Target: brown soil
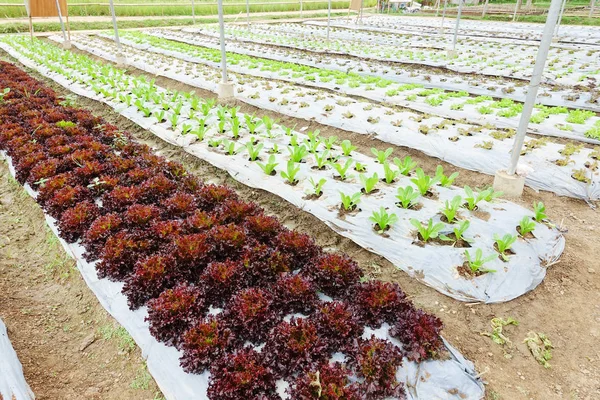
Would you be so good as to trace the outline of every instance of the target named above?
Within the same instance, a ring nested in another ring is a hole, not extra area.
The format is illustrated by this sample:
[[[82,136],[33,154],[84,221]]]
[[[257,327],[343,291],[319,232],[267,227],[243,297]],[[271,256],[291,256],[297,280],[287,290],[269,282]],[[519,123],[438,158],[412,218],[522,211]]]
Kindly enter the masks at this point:
[[[473,272],[466,261],[463,265],[457,267],[457,272],[458,270],[459,275],[467,279],[469,279],[477,277],[482,275],[486,273],[485,272],[477,271]]]
[[[72,259],[67,256],[56,238],[46,226],[42,211],[10,175],[6,162],[0,162],[0,316],[7,326],[10,340],[23,366],[25,378],[39,400],[121,399],[126,400],[143,400],[162,399],[162,395],[146,369],[139,350],[131,339],[118,330],[118,325],[99,303],[80,275]]]
[[[173,146],[167,144],[114,113],[107,106],[79,97],[78,103],[95,111],[157,149],[161,154],[184,163],[189,170],[207,181],[231,185],[245,199],[259,202],[268,213],[275,214],[288,226],[312,234],[321,246],[343,252],[356,260],[369,276],[387,281],[398,282],[416,305],[439,316],[445,324],[444,336],[467,357],[474,362],[481,376],[486,382],[486,400],[540,400],[567,399],[590,400],[600,398],[600,352],[598,348],[600,333],[600,248],[597,244],[600,221],[598,213],[584,202],[526,188],[523,197],[515,202],[530,208],[533,201],[542,201],[546,205],[548,217],[562,229],[568,229],[566,249],[560,261],[549,268],[546,278],[535,290],[507,303],[499,304],[466,304],[447,297],[409,277],[382,257],[377,256],[338,235],[313,216],[293,207],[275,195],[247,187],[232,179],[226,172],[219,170]],[[309,130],[319,129],[324,137],[335,135],[342,139],[349,139],[363,154],[370,154],[371,146],[381,150],[392,147],[396,157],[411,156],[428,174],[435,174],[435,168],[440,163],[448,174],[460,170],[456,185],[483,189],[492,185],[493,177],[461,169],[412,149],[390,145],[367,136],[330,128],[314,122],[282,116],[272,112],[260,110],[260,114],[281,119],[281,124],[300,128],[307,126]],[[506,318],[511,316],[520,322],[510,332],[510,338],[515,346],[512,359],[505,358],[502,348],[480,333],[491,331],[490,320],[495,317]],[[529,331],[544,332],[556,347],[552,350],[552,368],[546,369],[539,365],[522,342]],[[158,77],[157,84],[180,90],[193,90],[188,86]],[[238,102],[242,112],[259,112],[257,108]],[[193,88],[197,94],[207,97],[215,97],[210,93]],[[67,93],[62,88],[49,84],[60,92]]]

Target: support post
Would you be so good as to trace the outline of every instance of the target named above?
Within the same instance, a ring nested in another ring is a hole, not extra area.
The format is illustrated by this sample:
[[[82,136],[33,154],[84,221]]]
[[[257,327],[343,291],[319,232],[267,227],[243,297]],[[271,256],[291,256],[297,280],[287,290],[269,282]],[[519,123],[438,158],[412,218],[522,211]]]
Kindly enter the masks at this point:
[[[300,0],[300,18],[303,19],[303,0]]]
[[[326,35],[327,47],[329,47],[330,35],[331,14],[331,0],[328,0],[328,11],[327,28]]]
[[[444,0],[444,6],[443,10],[441,23],[440,30],[440,34],[443,34],[444,32],[444,24],[448,0]]]
[[[441,4],[441,0],[436,0],[435,6],[436,8],[436,15],[434,16],[438,17],[439,15],[440,8]]]
[[[63,40],[62,47],[65,49],[70,49],[71,47],[71,43],[66,34],[65,26],[60,5],[59,0],[56,0],[56,6],[60,23],[63,36]]]
[[[218,9],[219,27],[220,39],[221,59],[222,77],[222,81],[218,85],[217,92],[219,99],[228,99],[234,97],[234,92],[233,83],[228,82],[227,67],[226,55],[225,42],[224,25],[223,6],[223,0],[218,0]]]
[[[191,0],[192,10],[192,16],[194,26],[196,24],[195,7],[195,1],[193,0]]]
[[[455,27],[453,39],[452,50],[447,53],[451,57],[456,57],[457,55],[456,46],[459,27],[461,17],[463,1],[465,0],[459,0],[459,5],[458,10]]]
[[[33,28],[32,18],[30,15],[29,18],[29,27],[31,39],[33,42],[33,31],[34,33]]]
[[[514,9],[512,21],[515,22],[516,20],[517,10],[518,12],[519,6],[519,0],[517,0],[516,4],[515,5],[515,9]]]
[[[247,24],[248,30],[250,27],[250,13],[249,0],[246,0],[246,6],[247,20]]]
[[[485,5],[484,3],[482,14],[482,18],[486,18],[484,17],[486,16],[489,2],[489,0],[485,0]]]
[[[595,5],[596,0],[591,0],[590,3],[590,8],[589,17],[591,18],[593,16]]]
[[[524,177],[520,177],[515,175],[522,147],[531,116],[536,100],[539,87],[543,74],[555,27],[557,22],[562,0],[552,0],[548,14],[539,48],[537,53],[536,60],[519,123],[512,149],[510,164],[507,171],[497,171],[494,182],[494,189],[503,191],[508,196],[521,196],[524,182]]]
[[[114,4],[113,0],[109,0],[109,6],[111,14],[114,32],[114,38],[116,45],[117,49],[116,60],[117,67],[122,67],[126,65],[126,60],[122,52],[122,48],[119,35]]]
[[[566,4],[566,0],[563,0],[562,5],[558,19],[555,30],[554,35],[556,38],[557,41],[558,39],[560,26],[563,16]]]

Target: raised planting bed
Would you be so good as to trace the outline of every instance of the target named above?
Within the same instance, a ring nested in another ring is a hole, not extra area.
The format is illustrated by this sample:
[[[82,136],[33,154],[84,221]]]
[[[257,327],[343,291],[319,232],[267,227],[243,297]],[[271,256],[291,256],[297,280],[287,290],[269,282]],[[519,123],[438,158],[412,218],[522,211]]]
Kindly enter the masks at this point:
[[[9,63],[0,63],[0,87],[6,88],[0,108],[0,146],[8,159],[11,172],[44,209],[50,227],[59,235],[66,250],[75,257],[80,271],[105,308],[128,330],[148,358],[148,367],[167,399],[320,398],[376,399],[391,398],[429,399],[441,392],[457,399],[481,399],[484,386],[474,376],[473,367],[441,339],[441,320],[414,307],[397,284],[362,279],[363,273],[355,262],[343,254],[323,251],[309,236],[283,227],[276,217],[266,215],[258,205],[240,200],[230,188],[202,183],[181,165],[154,154],[148,146],[137,144],[129,135],[87,111],[69,106],[51,90]],[[314,390],[315,382],[339,395]]]
[[[413,148],[461,167],[494,175],[498,168],[508,164],[514,131],[494,129],[408,111],[399,111],[393,108],[359,101],[346,96],[340,96],[316,89],[303,88],[289,83],[249,78],[242,75],[230,74],[231,79],[238,85],[236,97],[252,105],[308,120],[315,120],[323,124],[371,136],[393,144]],[[526,183],[533,188],[547,190],[563,195],[586,199],[600,199],[600,174],[597,157],[598,149],[588,148],[570,143],[563,145],[546,138],[527,137],[520,163],[519,170],[527,173]],[[129,59],[129,64],[153,74],[166,76],[193,86],[215,91],[220,78],[219,69],[134,49],[130,50],[123,46]],[[63,69],[65,64],[77,71],[85,72],[86,58],[72,55],[53,46],[36,41],[32,42],[21,39],[7,38],[8,46],[0,41],[0,45],[23,62],[30,63],[33,68],[46,68],[71,80],[72,73]],[[74,38],[73,45],[109,60],[116,60],[117,47],[103,42],[108,51],[98,46],[90,46]],[[109,95],[114,89],[103,89],[101,85],[110,84],[105,78],[92,85],[92,89],[96,94]],[[133,97],[120,93],[112,97],[131,106]]]
[[[79,66],[72,72],[62,64],[47,75],[79,94],[104,102],[166,141],[183,147],[186,151],[227,171],[236,179],[248,185],[265,189],[318,217],[339,233],[371,251],[383,256],[412,276],[448,295],[464,301],[498,302],[512,299],[532,289],[542,281],[548,266],[557,260],[564,248],[564,239],[559,231],[546,221],[543,211],[534,213],[512,203],[496,200],[498,194],[490,190],[463,189],[451,186],[456,175],[439,169],[435,177],[424,174],[410,158],[394,159],[393,150],[373,151],[372,157],[357,153],[349,140],[321,138],[317,132],[302,133],[276,124],[272,119],[241,114],[237,108],[215,106],[215,101],[205,101],[189,93],[168,92],[143,78],[131,78],[120,70],[79,57]],[[510,256],[498,247],[497,238],[512,237],[514,255]],[[88,82],[104,82],[99,86]],[[526,235],[533,229],[533,237]]]
[[[14,350],[9,339],[6,327],[0,318],[0,399],[21,400],[32,400],[36,398],[31,390],[24,377],[22,367],[17,355]]]

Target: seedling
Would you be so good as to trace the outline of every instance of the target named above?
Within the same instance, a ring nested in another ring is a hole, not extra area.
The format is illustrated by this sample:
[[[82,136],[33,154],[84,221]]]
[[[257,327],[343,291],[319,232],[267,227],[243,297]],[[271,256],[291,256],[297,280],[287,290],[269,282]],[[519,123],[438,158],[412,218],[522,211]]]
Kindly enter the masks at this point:
[[[448,187],[452,185],[455,179],[459,176],[459,172],[455,172],[453,173],[449,176],[445,176],[443,167],[439,164],[436,169],[436,173],[435,177],[442,187]]]
[[[270,118],[271,117],[265,115],[262,119],[262,123],[264,126],[268,136],[271,137],[271,133],[272,129],[277,122],[277,120],[274,120]]]
[[[420,236],[425,243],[431,239],[437,238],[440,232],[444,227],[444,223],[438,223],[434,225],[432,219],[428,219],[427,225],[423,225],[419,220],[413,218],[409,220],[413,226],[417,229]]]
[[[380,151],[375,148],[371,148],[371,152],[373,153],[377,160],[380,164],[384,164],[387,158],[392,154],[393,150],[392,148],[389,148],[384,151]]]
[[[386,162],[383,166],[384,170],[384,179],[387,184],[392,184],[400,174],[400,171],[396,170],[392,170],[389,163]]]
[[[355,209],[360,201],[362,193],[360,192],[355,193],[351,195],[347,195],[341,192],[340,191],[341,200],[343,209],[346,211],[351,211]]]
[[[340,180],[345,181],[348,176],[347,174],[349,169],[353,162],[353,160],[351,159],[347,159],[345,163],[346,164],[342,164],[330,162],[330,166],[337,172],[340,178]]]
[[[488,202],[492,202],[495,199],[503,195],[503,192],[501,191],[494,191],[493,188],[490,188],[486,190],[481,193],[485,196],[484,197],[483,199]]]
[[[420,167],[416,171],[416,178],[412,178],[411,181],[415,184],[421,195],[425,195],[429,190],[436,182],[437,178],[432,178],[424,173],[424,172]]]
[[[381,234],[391,227],[396,221],[397,223],[398,218],[396,214],[389,214],[383,206],[381,206],[379,211],[373,211],[373,212],[369,219],[374,222],[379,229],[377,233]]]
[[[413,169],[417,167],[417,163],[411,160],[413,159],[409,156],[408,156],[403,159],[395,158],[393,160],[394,164],[398,167],[399,171],[402,175],[408,176]]]
[[[453,247],[458,242],[462,240],[469,243],[472,242],[472,239],[468,239],[463,236],[465,232],[469,227],[471,223],[467,220],[463,220],[453,226],[453,231],[455,238],[453,239],[445,235],[440,235],[440,239],[446,241],[453,241]]]
[[[318,197],[322,196],[323,191],[322,189],[324,185],[327,181],[325,178],[321,178],[317,183],[312,177],[309,180],[313,190],[313,194]]]
[[[336,136],[332,136],[323,141],[324,146],[325,145],[326,150],[331,150],[338,140],[338,137]]]
[[[191,131],[193,127],[192,125],[187,123],[183,123],[181,127],[181,131],[182,135],[186,135],[187,134]]]
[[[446,200],[444,208],[441,210],[442,214],[446,217],[448,223],[454,223],[456,219],[456,215],[459,209],[462,204],[462,198],[459,194],[450,201]]]
[[[168,119],[171,124],[171,128],[174,130],[175,130],[178,124],[179,120],[179,115],[174,113],[175,114],[171,114]]]
[[[158,110],[153,112],[153,116],[156,118],[158,123],[161,123],[165,121],[164,115],[165,117],[165,111],[163,110]]]
[[[234,139],[238,139],[240,136],[240,122],[238,117],[236,116],[234,117],[232,117],[230,121],[232,134]]]
[[[535,229],[536,223],[526,216],[525,216],[520,220],[519,225],[519,232],[522,237],[523,237],[529,233],[530,233]]]
[[[377,173],[375,173],[370,177],[366,177],[365,174],[360,174],[360,179],[363,185],[363,187],[364,193],[368,194],[372,192],[374,189],[379,179]]]
[[[298,183],[298,181],[296,178],[297,175],[300,170],[300,166],[296,167],[296,163],[294,161],[290,160],[289,160],[287,164],[287,170],[285,171],[281,171],[280,173],[283,178],[287,180],[290,185],[294,185]]]
[[[535,215],[534,217],[535,221],[540,222],[547,218],[547,216],[545,213],[545,205],[541,201],[536,203],[534,200],[533,206]]]
[[[259,144],[255,146],[252,142],[248,142],[247,144],[246,142],[246,148],[248,152],[250,161],[255,161],[258,157],[260,153],[264,146],[261,142]]]
[[[257,163],[261,168],[266,175],[270,175],[271,176],[275,175],[275,167],[279,164],[275,162],[275,156],[271,155],[268,160],[268,162],[263,164],[264,163],[257,162]]]
[[[472,211],[476,208],[478,203],[484,199],[486,195],[486,193],[482,192],[476,193],[478,192],[473,192],[473,191],[469,186],[465,186],[464,189],[466,195],[465,199],[467,206],[468,209]]]
[[[258,128],[263,122],[264,121],[255,119],[254,115],[250,115],[246,114],[244,116],[246,123],[247,128],[252,135],[256,134],[256,132]]]
[[[303,143],[305,144],[308,149],[310,153],[314,154],[318,152],[318,148],[321,143],[321,141],[316,137],[312,137],[314,138],[305,139]]]
[[[407,209],[413,206],[414,202],[420,195],[420,193],[414,190],[412,186],[408,186],[404,188],[398,188],[396,197],[399,201],[398,203],[402,208]]]
[[[547,362],[552,359],[551,349],[554,348],[551,342],[548,337],[544,334],[540,332],[537,333],[532,331],[528,333],[528,335],[524,341],[531,353],[538,362],[546,368],[550,368],[552,366]]]
[[[284,131],[286,136],[292,136],[293,133],[296,125],[292,126],[294,127],[288,127],[282,126],[282,128]]]
[[[202,123],[195,128],[190,133],[194,135],[198,138],[199,141],[202,141],[204,139],[207,129],[202,120]]]
[[[223,139],[209,139],[208,143],[209,147],[211,147],[215,148],[219,146],[221,144],[222,140]]]
[[[357,172],[364,172],[366,171],[366,167],[365,165],[358,162],[356,162],[354,168]]]
[[[239,149],[236,149],[236,143],[232,141],[225,140],[222,142],[226,153],[231,156],[237,154],[239,150],[243,149],[243,147]]]
[[[484,267],[485,264],[495,259],[496,259],[496,255],[491,255],[487,257],[483,258],[483,252],[479,247],[475,252],[475,256],[476,257],[472,258],[468,250],[465,250],[466,263],[472,273],[476,274],[479,273],[496,272],[496,270],[489,269]]]
[[[503,260],[506,261],[508,260],[506,253],[511,247],[517,239],[517,236],[515,235],[506,234],[502,237],[494,233],[494,239],[499,253]]]
[[[355,146],[353,146],[349,140],[343,140],[341,144],[342,151],[344,156],[350,156],[352,152],[353,151],[358,148]]]
[[[317,168],[320,170],[324,169],[326,165],[328,162],[329,153],[326,149],[320,156],[317,153],[313,154],[316,164]]]

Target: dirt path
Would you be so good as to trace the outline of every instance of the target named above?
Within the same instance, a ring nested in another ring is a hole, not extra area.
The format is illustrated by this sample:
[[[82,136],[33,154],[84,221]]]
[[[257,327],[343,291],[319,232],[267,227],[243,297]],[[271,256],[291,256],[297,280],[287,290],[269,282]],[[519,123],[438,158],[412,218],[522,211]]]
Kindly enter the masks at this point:
[[[0,316],[7,326],[10,339],[23,367],[26,380],[39,400],[79,400],[88,399],[157,400],[163,398],[154,381],[147,371],[139,350],[131,338],[100,305],[55,237],[46,226],[42,211],[10,175],[6,163],[0,160]]]
[[[275,195],[249,188],[234,181],[228,174],[186,154],[180,149],[163,142],[112,111],[106,105],[79,97],[77,103],[105,116],[107,120],[130,132],[165,156],[183,162],[190,171],[209,181],[228,184],[236,189],[243,198],[259,202],[268,212],[279,216],[283,222],[315,236],[320,245],[341,250],[356,259],[364,269],[377,278],[398,281],[417,305],[438,315],[445,323],[445,337],[473,362],[487,383],[487,400],[550,399],[589,400],[600,398],[600,351],[597,346],[600,335],[600,248],[597,244],[600,230],[600,219],[597,212],[583,202],[527,189],[522,199],[516,202],[530,208],[533,201],[544,201],[549,217],[568,231],[566,249],[561,261],[550,268],[544,282],[534,291],[506,304],[490,305],[468,305],[448,298],[412,279],[382,258],[374,255],[336,234],[313,216],[288,205]],[[390,145],[367,137],[300,121],[298,128],[309,125],[310,129],[319,128],[324,136],[333,134],[356,141],[361,152],[368,152],[368,147],[394,147],[394,155],[400,157],[410,154],[430,174],[438,163],[451,172],[456,168],[412,150]],[[545,369],[535,361],[523,341],[529,331],[544,332],[553,343],[551,368]],[[495,317],[512,317],[519,321],[519,325],[505,328],[504,333],[512,340],[513,346],[502,348],[480,332],[491,332],[490,320]],[[491,184],[492,177],[461,169],[457,184],[479,187]],[[159,84],[180,89],[186,87],[163,79]],[[69,93],[55,84],[49,84],[61,93]],[[252,111],[249,106],[243,104],[241,112]],[[294,120],[279,116],[286,124]],[[212,95],[196,89],[196,93],[208,96]]]

